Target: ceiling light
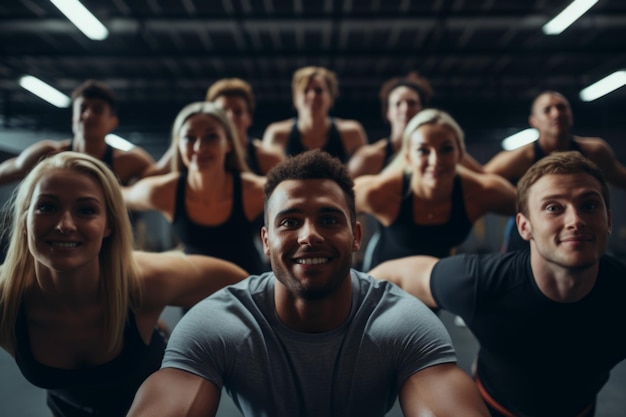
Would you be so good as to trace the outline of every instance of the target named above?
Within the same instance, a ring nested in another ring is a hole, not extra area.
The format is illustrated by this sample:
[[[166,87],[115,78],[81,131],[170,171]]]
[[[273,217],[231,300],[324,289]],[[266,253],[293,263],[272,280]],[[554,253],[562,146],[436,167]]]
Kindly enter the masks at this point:
[[[88,37],[93,40],[103,40],[107,38],[108,34],[107,28],[81,3],[77,0],[50,0],[76,27]]]
[[[538,130],[533,128],[529,128],[514,134],[504,139],[501,143],[503,149],[508,150],[513,150],[532,142],[539,138],[539,134]]]
[[[125,151],[132,149],[135,145],[123,138],[117,135],[113,134],[107,134],[105,137],[105,142],[111,146],[118,149]]]
[[[59,108],[67,108],[71,103],[71,99],[66,95],[46,83],[35,77],[26,74],[19,79],[19,85],[42,99]]]
[[[626,70],[622,70],[613,73],[581,90],[579,94],[580,99],[584,101],[592,101],[601,97],[625,85],[626,85]]]
[[[543,26],[542,31],[547,35],[557,35],[561,33],[585,13],[594,5],[599,1],[597,0],[575,0],[555,17]]]

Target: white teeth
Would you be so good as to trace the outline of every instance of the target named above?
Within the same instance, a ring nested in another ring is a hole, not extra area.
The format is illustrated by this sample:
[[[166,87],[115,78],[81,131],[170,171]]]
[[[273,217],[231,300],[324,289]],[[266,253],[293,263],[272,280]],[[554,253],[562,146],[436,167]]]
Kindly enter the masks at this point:
[[[298,258],[300,259],[296,259],[296,263],[301,264],[309,265],[310,264],[320,264],[324,263],[328,261],[328,258]]]
[[[74,242],[53,242],[50,244],[54,247],[59,247],[66,248],[77,247],[78,245],[78,243]]]

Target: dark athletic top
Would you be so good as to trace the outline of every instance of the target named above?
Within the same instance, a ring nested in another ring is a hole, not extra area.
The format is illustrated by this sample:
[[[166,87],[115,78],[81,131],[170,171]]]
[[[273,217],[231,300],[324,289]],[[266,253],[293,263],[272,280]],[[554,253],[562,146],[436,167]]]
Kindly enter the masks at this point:
[[[166,343],[161,333],[155,328],[149,345],[145,345],[137,329],[134,314],[130,310],[124,330],[124,345],[119,355],[108,363],[76,369],[66,369],[50,367],[37,361],[32,355],[26,322],[25,312],[22,307],[18,316],[16,331],[17,343],[15,358],[20,371],[29,382],[36,386],[47,390],[47,405],[56,417],[86,417],[91,416],[124,417],[131,405],[137,390],[143,381],[160,367]]]
[[[259,222],[247,220],[243,209],[242,186],[240,173],[233,172],[233,199],[232,210],[228,219],[220,225],[210,226],[195,223],[189,218],[185,203],[187,171],[182,171],[177,184],[175,207],[172,224],[173,229],[177,236],[184,246],[183,251],[188,254],[198,254],[216,257],[235,263],[245,270],[250,274],[259,274],[265,271],[261,256],[255,244],[254,238],[261,233],[257,227]]]
[[[503,251],[507,252],[517,250],[529,250],[530,246],[529,241],[524,240],[519,233],[515,220],[515,216],[512,216],[507,223],[505,230]],[[547,154],[542,149],[539,145],[539,141],[538,140],[533,143],[534,155],[533,164],[544,158]],[[571,138],[569,148],[570,151],[577,151],[584,155],[584,154],[578,143]],[[516,185],[517,181],[513,184]]]
[[[107,144],[106,145],[106,146],[104,154],[100,160],[106,164],[112,171],[113,169],[113,153],[114,149],[111,145]],[[67,151],[71,151],[72,149],[73,143],[73,139],[74,138],[70,139],[70,143],[67,149]]]
[[[384,163],[383,167],[387,166],[392,160],[394,158],[395,154],[392,142],[390,138],[385,138],[386,142],[385,151]]]
[[[334,118],[330,118],[330,126],[328,134],[328,139],[325,146],[322,150],[337,158],[343,162],[347,162],[349,156],[344,148],[339,131],[336,126]],[[297,118],[294,118],[294,124],[289,136],[287,146],[285,151],[288,156],[293,156],[301,153],[309,149],[303,147],[301,140],[301,135],[297,125]]]
[[[254,173],[258,175],[264,175],[261,170],[257,156],[256,152],[256,148],[253,142],[253,138],[248,137],[247,148],[247,153],[246,162],[250,170]]]
[[[518,416],[551,417],[574,417],[594,401],[597,394],[609,378],[610,369],[626,358],[626,341],[622,331],[626,317],[623,298],[626,291],[626,266],[607,254],[600,259],[597,281],[589,294],[578,302],[562,303],[551,300],[540,291],[533,276],[529,251],[518,251],[504,254],[464,255],[449,257],[438,262],[431,273],[430,284],[432,294],[439,307],[452,313],[461,316],[480,344],[477,365],[477,372],[483,385],[492,398]]]
[[[461,179],[457,174],[455,178],[451,197],[452,201],[452,208],[449,219],[446,223],[433,225],[416,224],[413,219],[413,194],[410,190],[411,174],[403,176],[402,193],[403,197],[398,215],[392,224],[387,227],[380,227],[380,238],[372,242],[375,246],[371,255],[371,260],[364,260],[368,270],[385,261],[413,255],[431,255],[439,258],[449,256],[452,248],[462,243],[468,236],[473,226],[467,215],[464,200]]]

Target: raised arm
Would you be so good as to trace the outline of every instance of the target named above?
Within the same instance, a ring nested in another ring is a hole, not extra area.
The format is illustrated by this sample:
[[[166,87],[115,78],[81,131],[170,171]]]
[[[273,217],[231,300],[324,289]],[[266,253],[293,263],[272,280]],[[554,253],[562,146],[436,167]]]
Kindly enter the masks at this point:
[[[143,298],[147,306],[161,306],[170,305],[186,307],[190,307],[207,296],[224,287],[240,281],[249,275],[246,271],[234,264],[217,258],[200,255],[188,255],[175,251],[159,253],[142,252],[137,251],[134,256],[139,266],[144,283]]]
[[[340,132],[345,150],[348,155],[352,155],[361,147],[367,144],[368,141],[366,133],[361,123],[355,120],[337,120],[337,126]]]
[[[626,167],[621,163],[620,163],[611,147],[607,142],[600,138],[586,138],[586,141],[580,140],[581,144],[588,150],[588,157],[602,169],[606,177],[606,180],[611,184],[621,188],[626,188]]]
[[[263,146],[269,148],[267,149],[272,149],[276,147],[284,152],[287,146],[290,130],[294,121],[289,119],[283,121],[271,123],[266,129],[263,135],[262,142]]]
[[[179,173],[170,173],[165,175],[152,176],[144,178],[129,186],[122,187],[123,198],[129,210],[140,211],[157,210],[163,212],[170,221],[173,215],[175,195]]]
[[[399,397],[400,403],[404,416],[419,417],[486,417],[490,415],[474,383],[468,374],[455,364],[448,363],[427,368],[412,375],[401,387]]]
[[[17,156],[3,161],[0,165],[0,186],[23,179],[30,170],[43,158],[48,155],[59,152],[62,149],[60,141],[45,140],[36,143],[26,148]]]
[[[214,384],[205,379],[188,372],[171,368],[165,368],[156,372],[146,379],[139,389],[127,417],[200,417],[215,416],[219,405],[221,390]]]
[[[388,281],[394,283],[407,292],[418,298],[427,305],[434,308],[438,307],[432,295],[430,287],[430,278],[433,267],[440,259],[429,256],[409,256],[411,257],[400,258],[384,262],[369,271],[369,274],[375,278]]]

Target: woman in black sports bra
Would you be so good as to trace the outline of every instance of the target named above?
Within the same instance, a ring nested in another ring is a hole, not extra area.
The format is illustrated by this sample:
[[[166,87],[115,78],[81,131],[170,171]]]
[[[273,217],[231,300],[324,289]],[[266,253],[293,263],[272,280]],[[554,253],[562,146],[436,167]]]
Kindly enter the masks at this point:
[[[270,269],[256,239],[261,239],[258,218],[263,214],[265,177],[252,174],[244,161],[240,143],[236,138],[234,126],[221,107],[211,102],[196,102],[183,107],[174,121],[170,151],[173,156],[172,172],[164,175],[145,178],[124,190],[125,201],[130,209],[139,211],[156,210],[162,213],[171,224],[176,235],[182,244],[184,253],[208,255],[233,262],[252,274],[258,274]]]
[[[501,177],[473,172],[461,165],[465,148],[462,129],[447,113],[436,109],[425,109],[413,117],[405,129],[402,147],[393,162],[380,174],[360,176],[355,181],[355,188],[357,211],[373,215],[381,224],[379,238],[375,237],[371,239],[365,254],[363,270],[369,270],[384,261],[411,255],[423,254],[441,257],[449,255],[453,247],[460,245],[469,234],[475,221],[489,212],[506,215],[513,214],[515,209],[515,189]]]
[[[131,227],[116,176],[100,161],[83,153],[63,152],[39,162],[23,181],[13,202],[11,238],[5,261],[0,270],[0,346],[13,356],[24,377],[33,384],[47,391],[47,403],[55,417],[125,416],[136,391],[144,379],[159,368],[165,345],[164,336],[155,328],[161,313],[167,305],[190,306],[218,289],[243,279],[248,273],[232,264],[205,256],[189,256],[179,253],[155,253],[133,252]]]

